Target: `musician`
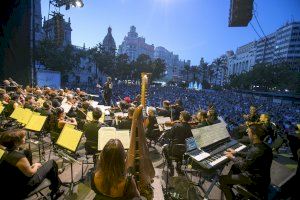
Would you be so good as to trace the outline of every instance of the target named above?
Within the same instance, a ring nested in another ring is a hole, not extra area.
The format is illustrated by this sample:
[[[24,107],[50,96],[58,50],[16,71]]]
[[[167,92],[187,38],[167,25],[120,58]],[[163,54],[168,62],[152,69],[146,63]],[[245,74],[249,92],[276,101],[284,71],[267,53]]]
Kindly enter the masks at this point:
[[[133,102],[131,103],[134,104],[135,107],[139,106],[141,103],[141,96],[139,93],[135,98]]]
[[[175,120],[179,120],[180,113],[183,111],[184,111],[183,104],[181,100],[179,99],[176,100],[174,105],[172,105],[172,120],[175,121]]]
[[[250,110],[248,115],[243,115],[243,119],[244,118],[246,122],[255,122],[259,121],[259,115],[257,114],[257,110],[255,106],[250,106]]]
[[[5,101],[5,99],[6,91],[4,89],[0,88],[0,102],[5,104],[9,103]]]
[[[245,120],[245,124],[240,125],[236,128],[233,131],[233,138],[239,141],[239,142],[244,144],[247,145],[250,143],[248,136],[246,135],[247,125],[248,124],[250,124],[258,122],[260,117],[257,113],[257,111],[256,107],[252,106],[250,106],[250,111],[248,115],[243,115],[243,117]]]
[[[48,133],[50,130],[50,126],[49,121],[50,123],[50,117],[52,114],[52,102],[48,100],[47,100],[43,103],[43,107],[37,110],[41,115],[42,116],[46,116],[47,118],[44,124],[44,128]]]
[[[171,143],[165,148],[163,153],[164,153],[167,160],[168,166],[169,167],[171,176],[174,174],[174,167],[171,160],[169,158],[175,144],[181,144],[185,145],[185,139],[193,136],[191,131],[191,127],[188,122],[192,119],[191,118],[190,114],[186,111],[181,111],[179,119],[180,123],[175,124],[170,130],[171,131],[166,132],[165,137],[169,139],[170,139]],[[176,169],[179,174],[181,174],[181,158],[179,162],[177,162]]]
[[[130,107],[128,110],[128,117],[126,117],[122,118],[120,122],[118,122],[117,128],[120,129],[131,129],[132,120],[135,107],[134,109],[134,107]]]
[[[94,154],[98,152],[97,147],[98,149],[98,132],[99,130],[102,126],[102,124],[103,123],[99,122],[100,117],[101,119],[102,113],[101,109],[97,108],[95,108],[92,113],[93,119],[92,121],[86,121],[86,122],[83,127],[83,131],[86,138],[85,149],[87,154]]]
[[[11,97],[11,99],[10,99],[8,104],[5,106],[5,110],[4,112],[6,117],[10,116],[13,112],[16,107],[20,106],[19,101],[19,96],[17,94],[13,94]]]
[[[71,118],[67,117],[65,113],[64,114],[64,110],[63,108],[59,108],[58,110],[57,108],[58,124],[58,128],[61,129],[63,128],[65,124],[68,124],[77,126],[77,122],[75,118]]]
[[[34,97],[31,95],[27,95],[25,99],[25,103],[23,107],[26,108],[31,109],[29,110],[34,111],[36,109],[34,105],[35,101],[34,102]]]
[[[157,140],[160,134],[158,128],[158,126],[155,114],[155,108],[153,107],[149,107],[148,110],[148,116],[145,122],[146,133],[146,137],[150,140]]]
[[[211,105],[208,106],[207,117],[207,121],[209,125],[211,125],[217,123],[218,119],[217,117],[218,115],[216,111],[215,106],[211,104]]]
[[[9,197],[12,199],[23,199],[32,191],[46,178],[50,179],[51,184],[49,188],[52,190],[50,195],[52,199],[56,199],[60,197],[64,192],[59,190],[61,182],[58,176],[58,168],[56,163],[54,160],[50,160],[43,164],[39,163],[30,164],[30,159],[27,158],[28,154],[24,151],[20,150],[20,147],[25,144],[25,137],[26,131],[24,130],[19,129],[15,130],[11,130],[1,133],[0,144],[6,148],[7,153],[4,157],[0,165],[1,181],[1,192],[0,196],[4,199]]]
[[[200,112],[199,110],[196,116],[196,121],[199,123],[193,128],[201,128],[201,127],[209,125],[207,117],[207,112],[203,111],[200,110]]]
[[[95,199],[108,199],[123,200],[132,199],[135,197],[139,197],[140,195],[134,180],[133,176],[127,174],[125,167],[126,155],[124,148],[120,140],[116,139],[111,139],[106,144],[101,152],[99,161],[98,161],[96,170],[92,176],[91,187],[96,194]]]
[[[287,140],[288,138],[290,148],[293,156],[292,159],[296,161],[298,161],[300,154],[297,153],[300,153],[300,124],[296,124],[298,125],[293,126],[293,129],[295,129],[287,134]],[[300,167],[298,164],[298,168]]]
[[[111,104],[112,90],[113,86],[111,77],[107,77],[107,81],[105,83],[103,87],[103,95],[106,107],[107,106],[111,106]]]
[[[226,199],[234,199],[235,196],[231,189],[233,185],[239,184],[245,186],[250,192],[254,192],[258,194],[262,199],[266,199],[268,191],[268,187],[270,183],[270,169],[273,157],[272,151],[270,147],[263,142],[265,131],[262,124],[251,124],[247,130],[248,135],[250,140],[252,144],[247,152],[236,152],[231,148],[226,151],[225,154],[234,163],[228,175],[222,175],[220,178],[220,189],[224,192]]]
[[[262,123],[264,128],[266,132],[266,138],[268,135],[273,142],[275,140],[275,136],[274,131],[272,127],[269,115],[265,114],[261,114],[259,120],[260,123]]]
[[[170,102],[168,100],[164,100],[166,101],[163,101],[163,108],[157,108],[157,115],[160,116],[167,117],[171,117]]]

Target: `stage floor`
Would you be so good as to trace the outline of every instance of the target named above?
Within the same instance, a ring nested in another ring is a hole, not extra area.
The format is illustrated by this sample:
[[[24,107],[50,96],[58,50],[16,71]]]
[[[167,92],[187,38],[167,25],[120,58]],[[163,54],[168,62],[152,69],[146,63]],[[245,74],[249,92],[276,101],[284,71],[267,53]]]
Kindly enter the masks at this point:
[[[78,163],[73,163],[73,177],[75,182],[81,180],[81,182],[73,188],[73,192],[72,193],[68,187],[62,186],[62,189],[66,191],[63,196],[59,198],[60,200],[64,199],[86,200],[90,200],[94,198],[95,194],[90,188],[90,175],[93,165],[82,165]],[[173,196],[179,199],[191,199],[196,200],[201,199],[204,194],[203,191],[191,183],[191,180],[196,183],[199,179],[196,172],[188,173],[188,178],[184,175],[178,175],[174,169],[175,173],[174,176],[169,178],[169,190]],[[163,200],[164,198],[163,188],[165,188],[167,178],[166,165],[164,168],[164,161],[161,155],[161,147],[157,145],[149,147],[151,160],[152,160],[155,170],[155,177],[152,186],[154,190],[154,200]],[[277,186],[281,186],[287,182],[289,178],[295,174],[297,163],[289,159],[290,154],[281,154],[274,157],[271,175],[272,183]],[[69,182],[71,179],[71,171],[70,164],[63,163],[62,159],[52,152],[50,158],[55,160],[58,164],[60,168],[65,168],[59,176],[63,182]],[[221,199],[222,195],[220,189],[216,186],[214,186],[209,196],[209,199]],[[33,152],[33,158],[34,162],[39,162],[38,146],[34,143],[30,143],[30,146]],[[81,164],[81,160],[85,160],[84,139],[83,139],[78,149],[79,156],[78,160]],[[48,160],[50,151],[50,139],[45,137],[45,153],[44,157]],[[223,174],[226,174],[230,168],[231,164],[230,162],[223,170]],[[206,180],[203,184],[203,188],[206,189],[210,186],[210,182]],[[49,194],[49,189],[45,189],[42,194]],[[30,198],[30,200],[39,198],[34,196]],[[92,160],[90,157],[89,159],[90,163]],[[82,177],[82,169],[83,171],[83,180]]]

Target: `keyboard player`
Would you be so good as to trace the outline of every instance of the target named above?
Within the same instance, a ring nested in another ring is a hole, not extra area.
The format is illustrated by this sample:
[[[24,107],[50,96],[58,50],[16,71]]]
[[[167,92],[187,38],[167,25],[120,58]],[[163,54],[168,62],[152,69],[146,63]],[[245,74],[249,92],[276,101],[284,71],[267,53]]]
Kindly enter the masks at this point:
[[[249,149],[249,150],[243,153],[241,152],[237,152],[232,149],[228,149],[224,154],[234,163],[228,175],[223,175],[219,178],[221,190],[224,192],[226,199],[235,199],[235,196],[232,190],[232,186],[237,184],[242,185],[246,187],[246,189],[259,195],[264,200],[267,196],[268,187],[270,183],[270,169],[273,157],[271,148],[264,143],[262,141],[265,135],[264,129],[261,124],[252,124],[247,128],[247,133],[252,144]]]

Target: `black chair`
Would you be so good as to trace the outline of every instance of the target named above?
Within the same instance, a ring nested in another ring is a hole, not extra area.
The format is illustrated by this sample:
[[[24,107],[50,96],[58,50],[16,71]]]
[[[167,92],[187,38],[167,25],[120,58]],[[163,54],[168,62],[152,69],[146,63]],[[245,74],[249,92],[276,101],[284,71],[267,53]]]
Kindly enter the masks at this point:
[[[172,162],[175,161],[177,166],[180,162],[180,166],[183,158],[184,153],[186,152],[186,148],[184,144],[175,144],[171,145],[165,145],[163,148],[163,150],[164,154],[168,153],[168,156],[165,155],[164,165],[163,166],[163,170],[165,167],[166,163],[168,160]]]
[[[146,138],[149,139],[150,142],[149,143],[151,147],[151,144],[153,141],[155,146],[156,144],[157,143],[160,136],[160,132],[159,129],[154,129],[152,130],[147,130],[146,133]]]
[[[83,165],[93,165],[93,168],[89,170],[91,170],[94,169],[96,165],[98,154],[99,156],[98,145],[98,141],[90,140],[87,139],[85,143],[85,159],[86,160],[82,161],[82,178],[83,180],[84,168],[83,170]],[[93,161],[91,162],[90,163],[89,159],[91,156]]]

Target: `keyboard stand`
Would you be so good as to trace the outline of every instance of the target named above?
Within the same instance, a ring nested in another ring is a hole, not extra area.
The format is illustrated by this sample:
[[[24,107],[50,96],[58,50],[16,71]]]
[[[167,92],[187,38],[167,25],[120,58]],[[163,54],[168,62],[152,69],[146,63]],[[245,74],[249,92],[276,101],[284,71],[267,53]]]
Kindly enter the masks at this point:
[[[225,168],[226,164],[224,164],[219,167],[215,169],[205,169],[200,166],[196,164],[197,165],[196,169],[193,170],[198,171],[199,175],[199,179],[198,183],[195,183],[195,187],[196,185],[204,194],[205,195],[201,197],[205,200],[209,200],[209,196],[214,186],[218,183],[220,175],[221,175],[224,168]],[[210,182],[208,189],[206,189],[202,186],[205,182],[206,181]],[[193,167],[193,163],[198,163],[195,161],[190,157],[187,162],[190,163],[190,161]],[[186,176],[189,180],[189,178],[186,173]],[[191,178],[190,182],[192,180]]]
[[[201,176],[200,178],[197,185],[195,186],[198,186],[204,193],[204,200],[208,200],[209,199],[209,195],[211,192],[213,188],[219,180],[219,176],[221,175],[222,171],[221,169],[217,169],[216,172],[211,179],[207,180],[209,179],[202,178],[205,180],[201,181]],[[207,190],[204,189],[203,185],[206,179],[206,181],[211,181],[211,182]]]

